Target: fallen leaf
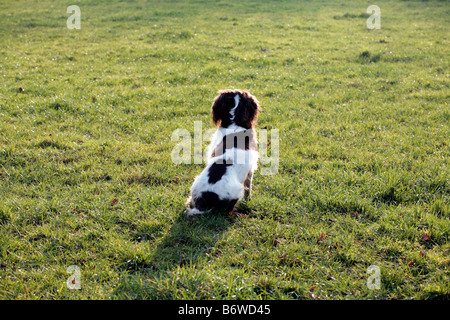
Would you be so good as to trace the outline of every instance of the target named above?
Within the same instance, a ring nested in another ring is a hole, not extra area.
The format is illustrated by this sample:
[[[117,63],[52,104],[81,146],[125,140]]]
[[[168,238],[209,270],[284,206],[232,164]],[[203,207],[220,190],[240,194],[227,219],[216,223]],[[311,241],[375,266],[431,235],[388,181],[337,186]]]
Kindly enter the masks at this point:
[[[316,242],[318,243],[319,242],[323,240],[325,240],[326,236],[322,233],[320,233],[319,237]]]
[[[233,215],[238,218],[248,218],[248,215],[237,212],[234,212]]]

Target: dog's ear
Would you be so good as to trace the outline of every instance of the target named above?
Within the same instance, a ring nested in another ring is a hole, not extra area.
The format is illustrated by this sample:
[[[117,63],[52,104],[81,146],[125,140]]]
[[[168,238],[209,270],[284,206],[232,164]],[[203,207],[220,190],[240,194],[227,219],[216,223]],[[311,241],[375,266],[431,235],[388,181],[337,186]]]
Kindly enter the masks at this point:
[[[252,95],[246,91],[240,91],[240,100],[239,105],[236,109],[235,114],[235,121],[236,125],[243,127],[247,129],[252,128],[254,123],[257,119],[258,114],[261,108],[257,99]]]
[[[215,125],[218,126],[228,127],[231,123],[230,115],[229,111],[235,105],[234,95],[231,90],[221,90],[214,100],[212,106],[212,119]]]

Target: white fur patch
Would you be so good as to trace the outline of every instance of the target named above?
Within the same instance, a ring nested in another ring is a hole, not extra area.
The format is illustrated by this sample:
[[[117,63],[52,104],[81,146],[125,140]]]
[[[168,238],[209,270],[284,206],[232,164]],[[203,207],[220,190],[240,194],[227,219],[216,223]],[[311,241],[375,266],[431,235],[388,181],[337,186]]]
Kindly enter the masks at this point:
[[[236,94],[234,97],[235,102],[235,106],[230,110],[231,120],[232,122],[234,119],[235,115],[235,111],[239,104],[240,100],[240,98],[239,94]]]

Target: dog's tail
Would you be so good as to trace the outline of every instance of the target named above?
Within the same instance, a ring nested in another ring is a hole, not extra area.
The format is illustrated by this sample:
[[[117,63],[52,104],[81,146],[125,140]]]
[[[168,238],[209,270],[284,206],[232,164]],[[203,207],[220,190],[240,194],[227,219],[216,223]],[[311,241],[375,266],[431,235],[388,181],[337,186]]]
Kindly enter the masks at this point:
[[[188,208],[187,207],[186,212],[189,217],[192,217],[203,214],[203,211],[198,210],[200,209],[195,208],[191,209],[192,208]]]

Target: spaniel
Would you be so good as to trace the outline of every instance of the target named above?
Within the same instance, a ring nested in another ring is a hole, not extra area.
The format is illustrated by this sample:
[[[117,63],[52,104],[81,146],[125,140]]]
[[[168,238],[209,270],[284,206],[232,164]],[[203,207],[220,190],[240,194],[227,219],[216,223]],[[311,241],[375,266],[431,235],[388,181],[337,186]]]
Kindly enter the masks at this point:
[[[214,100],[212,106],[212,119],[217,128],[212,138],[207,150],[208,159],[206,167],[195,179],[191,188],[191,195],[187,202],[188,208],[186,213],[190,216],[195,216],[211,210],[225,212],[232,214],[237,201],[243,198],[250,198],[253,173],[257,167],[258,157],[256,133],[254,128],[260,108],[258,100],[246,90],[221,90]]]

